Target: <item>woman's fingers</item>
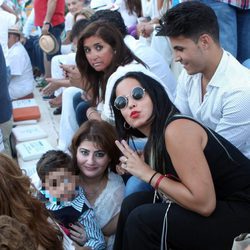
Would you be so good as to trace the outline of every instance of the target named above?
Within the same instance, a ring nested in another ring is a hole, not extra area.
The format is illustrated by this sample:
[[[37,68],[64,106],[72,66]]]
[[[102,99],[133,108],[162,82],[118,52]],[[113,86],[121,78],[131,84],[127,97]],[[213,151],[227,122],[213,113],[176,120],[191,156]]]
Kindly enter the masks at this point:
[[[86,235],[85,231],[83,227],[80,223],[77,222],[76,224],[70,224],[70,227],[73,229],[70,229],[70,236],[72,239],[73,240],[81,245],[85,245],[84,244],[86,241]]]
[[[117,146],[123,154],[124,156],[128,158],[131,155],[135,153],[129,146],[125,140],[122,140],[120,143],[117,139],[115,142]]]

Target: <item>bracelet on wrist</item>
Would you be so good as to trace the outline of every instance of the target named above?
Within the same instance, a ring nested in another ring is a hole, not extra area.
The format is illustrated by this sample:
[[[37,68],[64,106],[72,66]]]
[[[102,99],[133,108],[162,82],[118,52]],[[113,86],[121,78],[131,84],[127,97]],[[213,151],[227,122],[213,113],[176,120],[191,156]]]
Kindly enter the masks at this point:
[[[157,172],[154,172],[154,173],[151,177],[148,183],[149,184],[151,185],[151,183],[154,177],[156,176]]]
[[[164,175],[160,175],[160,176],[157,180],[154,188],[157,190],[158,190],[159,186],[160,183],[165,176]]]
[[[47,21],[44,21],[43,24],[46,25],[51,25],[51,23]]]

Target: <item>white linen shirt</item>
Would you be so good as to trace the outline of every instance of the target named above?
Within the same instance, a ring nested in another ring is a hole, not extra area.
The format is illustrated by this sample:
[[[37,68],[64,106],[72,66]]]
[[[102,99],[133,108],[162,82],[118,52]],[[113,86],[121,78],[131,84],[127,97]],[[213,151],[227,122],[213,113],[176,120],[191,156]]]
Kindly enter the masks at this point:
[[[183,70],[178,80],[175,104],[182,114],[188,115],[196,119],[208,127],[214,130],[233,144],[246,156],[250,159],[250,71],[239,63],[230,53],[223,51],[223,55],[214,75],[206,87],[206,92],[202,101],[201,73],[193,75],[188,75],[185,69]]]
[[[28,54],[26,50],[23,45],[19,42],[17,42],[10,48],[6,58],[6,63],[10,68],[11,74],[11,78],[9,86],[9,92],[11,99],[17,99],[25,96],[33,92],[34,87],[34,83],[33,72],[30,59]]]

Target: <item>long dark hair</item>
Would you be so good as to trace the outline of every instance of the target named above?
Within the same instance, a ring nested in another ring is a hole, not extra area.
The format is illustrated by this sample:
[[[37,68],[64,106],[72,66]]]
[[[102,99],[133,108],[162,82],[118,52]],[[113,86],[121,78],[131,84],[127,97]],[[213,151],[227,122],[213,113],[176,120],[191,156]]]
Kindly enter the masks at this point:
[[[127,0],[125,1],[126,7],[127,9],[129,14],[133,14],[133,12],[135,12],[139,18],[140,17],[142,16],[142,9],[141,0]]]
[[[100,100],[104,100],[106,88],[107,81],[111,74],[114,73],[119,66],[123,66],[130,63],[134,60],[144,65],[144,64],[140,59],[135,56],[125,44],[122,36],[118,29],[115,28],[111,23],[100,21],[96,21],[89,24],[84,30],[78,42],[76,57],[77,66],[82,76],[82,78],[87,80],[87,85],[85,91],[92,91],[92,97],[93,104]],[[86,57],[83,45],[85,40],[92,36],[97,36],[107,43],[112,47],[115,52],[111,63],[105,72],[97,72],[89,63]],[[99,93],[101,89],[101,94]]]
[[[114,113],[115,120],[116,126],[120,139],[130,139],[134,136],[139,137],[143,136],[141,132],[137,129],[133,128],[125,129],[124,124],[125,120],[120,111],[114,107],[114,103],[116,96],[116,88],[119,83],[123,80],[127,78],[132,78],[138,81],[145,90],[149,96],[153,104],[153,109],[152,114],[148,121],[151,125],[150,134],[148,140],[144,149],[144,153],[145,161],[153,168],[161,173],[165,173],[166,154],[164,134],[166,121],[173,115],[179,112],[177,108],[173,104],[170,100],[165,90],[161,84],[154,79],[143,73],[139,72],[129,72],[122,77],[117,80],[115,84],[111,95],[110,104]]]

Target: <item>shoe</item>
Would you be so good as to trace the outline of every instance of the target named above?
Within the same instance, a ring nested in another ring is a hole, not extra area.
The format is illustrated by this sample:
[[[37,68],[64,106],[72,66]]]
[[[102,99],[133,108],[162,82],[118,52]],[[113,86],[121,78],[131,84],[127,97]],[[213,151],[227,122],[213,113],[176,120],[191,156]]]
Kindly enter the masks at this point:
[[[60,115],[62,111],[62,107],[57,107],[59,108],[56,108],[53,112],[54,115]]]

